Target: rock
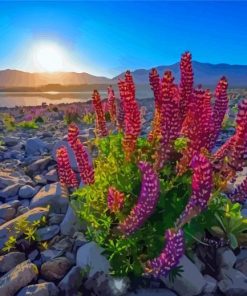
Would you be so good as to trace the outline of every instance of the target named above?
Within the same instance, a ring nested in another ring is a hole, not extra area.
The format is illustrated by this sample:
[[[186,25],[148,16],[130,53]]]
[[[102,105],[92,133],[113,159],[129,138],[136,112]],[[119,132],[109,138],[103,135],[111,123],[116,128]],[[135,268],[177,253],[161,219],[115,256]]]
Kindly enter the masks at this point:
[[[58,250],[48,249],[46,250],[41,252],[41,257],[43,262],[46,262],[50,260],[54,259],[58,257],[61,257],[64,253],[64,251]]]
[[[66,214],[60,226],[61,228],[61,234],[66,235],[72,235],[77,231],[79,230],[79,224],[76,216],[73,209],[69,206]]]
[[[1,190],[0,191],[0,197],[5,198],[3,199],[7,199],[7,198],[16,196],[21,185],[17,183],[17,184],[10,185]]]
[[[19,208],[18,206],[17,212],[17,216],[21,215],[29,211],[29,207],[21,206]]]
[[[71,251],[72,249],[73,244],[74,240],[72,238],[68,237],[65,237],[63,238],[57,242],[52,245],[51,248],[52,249],[65,252],[67,251]]]
[[[91,277],[97,272],[104,271],[102,272],[108,273],[109,271],[110,266],[108,261],[101,253],[103,252],[103,248],[99,247],[95,242],[89,242],[80,247],[77,252],[76,263],[76,265],[82,268],[82,269],[86,269],[89,268],[89,277]]]
[[[66,215],[62,214],[51,213],[49,216],[49,225],[60,224],[61,224],[61,223],[63,220],[65,216]]]
[[[28,260],[18,265],[3,276],[0,279],[0,295],[9,296],[14,296],[17,291],[22,288],[29,284],[32,281],[37,278],[38,272],[37,266],[33,264]]]
[[[39,253],[40,252],[36,249],[34,250],[30,253],[29,252],[28,259],[30,259],[32,261],[33,261],[38,257]]]
[[[73,252],[76,253],[78,249],[78,248],[87,243],[88,243],[87,239],[86,239],[84,234],[81,232],[76,232],[73,237],[75,239],[73,247]]]
[[[47,216],[48,214],[48,209],[46,208],[35,208],[31,210],[30,210],[26,213],[18,217],[7,222],[0,226],[0,249],[2,249],[3,248],[5,243],[9,238],[10,236],[14,236],[17,238],[18,238],[22,235],[21,231],[20,233],[16,233],[15,228],[15,226],[14,228],[16,222],[19,221],[24,218],[31,222],[41,219],[42,216]]]
[[[47,184],[47,180],[46,180],[45,176],[41,175],[37,175],[34,177],[34,181],[38,184],[42,185],[46,185]]]
[[[35,161],[30,164],[27,169],[27,174],[33,176],[37,174],[43,173],[43,172],[47,166],[48,166],[52,159],[50,156],[49,156],[42,158]]]
[[[0,205],[0,218],[6,220],[4,221],[8,221],[14,218],[16,213],[16,209],[9,204],[4,204]]]
[[[43,187],[33,198],[30,205],[30,208],[39,207],[45,207],[49,205],[51,207],[51,211],[57,213],[66,213],[66,212],[68,205],[68,198],[64,197],[62,197],[62,191],[60,183],[52,183],[54,184],[49,184]]]
[[[63,294],[63,295],[68,296],[78,295],[77,294],[79,288],[82,284],[82,279],[81,268],[77,266],[74,266],[65,276],[60,282],[58,285],[59,288]]]
[[[3,140],[5,144],[7,147],[11,147],[17,145],[20,140],[18,137],[12,137],[8,136],[3,139]]]
[[[28,198],[32,198],[37,192],[37,190],[31,186],[29,185],[25,185],[21,187],[18,194],[20,198],[26,199]]]
[[[59,257],[52,260],[45,262],[41,267],[41,274],[44,279],[53,281],[55,280],[59,280],[63,278],[72,265],[70,261],[65,257]]]
[[[205,268],[205,265],[199,258],[196,254],[194,254],[193,259],[193,261],[196,266],[201,273]]]
[[[61,228],[57,225],[51,225],[53,226],[48,226],[41,228],[39,228],[36,232],[36,236],[37,234],[38,241],[45,241],[49,240],[59,233],[60,229]]]
[[[203,276],[206,282],[206,284],[203,290],[204,293],[212,293],[216,292],[217,288],[217,283],[216,279],[215,279],[211,276],[207,274]]]
[[[247,278],[244,274],[237,270],[232,268],[222,268],[220,274],[221,281],[219,281],[218,286],[218,287],[222,293],[227,296],[246,296],[247,294]]]
[[[232,268],[236,261],[236,257],[232,251],[232,250],[227,247],[221,247],[223,248],[218,248],[216,254],[216,261],[219,267],[222,268]]]
[[[247,258],[246,258],[242,260],[238,260],[238,262],[236,264],[235,269],[239,270],[241,272],[246,276],[247,276]]]
[[[164,278],[163,276],[161,279],[169,289],[171,289],[178,293],[181,296],[192,296],[200,294],[203,290],[203,289],[206,284],[206,282],[202,275],[195,265],[184,255],[180,260],[178,266],[182,266],[183,271],[180,276],[175,278],[174,283],[170,282],[168,277]]]
[[[247,208],[245,208],[241,210],[241,214],[245,219],[247,216]]]
[[[59,295],[59,290],[54,283],[50,282],[47,282],[38,284],[32,285],[30,285],[22,289],[17,295],[18,296],[55,296]]]
[[[58,182],[58,176],[57,171],[56,169],[52,169],[52,170],[48,172],[45,176],[46,180],[50,182]]]
[[[124,295],[129,296],[178,296],[172,291],[167,289],[161,288],[163,289],[139,289],[135,292],[130,292],[127,294]]]
[[[93,277],[89,278],[85,283],[85,287],[86,289],[94,292],[94,295],[101,295],[103,290],[104,291],[104,295],[115,296],[125,296],[129,285],[129,280],[126,278],[114,278],[109,275],[107,275],[102,272],[96,272]],[[159,295],[167,295],[165,294],[156,294]],[[153,295],[151,294],[145,294],[148,295]],[[174,295],[170,294],[170,296]]]
[[[47,144],[38,138],[36,137],[32,138],[29,138],[26,143],[25,148],[25,150],[26,154],[31,155],[35,155],[40,154],[46,152],[47,152]]]
[[[0,218],[0,225],[4,224],[6,221]]]
[[[24,261],[25,261],[25,254],[20,252],[12,252],[5,255],[1,256],[0,257],[0,273],[5,273],[9,271],[17,265]]]

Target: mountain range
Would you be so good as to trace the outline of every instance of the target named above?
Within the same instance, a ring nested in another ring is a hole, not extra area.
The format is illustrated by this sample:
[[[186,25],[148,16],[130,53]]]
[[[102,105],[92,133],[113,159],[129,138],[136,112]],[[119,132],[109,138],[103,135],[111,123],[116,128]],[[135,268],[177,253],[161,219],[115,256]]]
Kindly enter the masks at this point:
[[[124,73],[112,78],[95,76],[87,73],[64,72],[52,73],[32,73],[9,69],[0,71],[0,89],[19,87],[36,87],[51,84],[69,85],[100,84],[116,84],[119,78],[123,77]],[[208,87],[215,86],[220,77],[226,76],[229,82],[229,87],[247,87],[247,65],[212,64],[193,61],[193,69],[195,77],[195,84],[201,84]],[[135,83],[140,84],[149,84],[148,77],[150,69],[137,69],[132,72]],[[176,81],[178,81],[180,76],[179,63],[167,66],[158,66],[156,68],[161,76],[163,75],[164,71],[168,69],[172,71]]]

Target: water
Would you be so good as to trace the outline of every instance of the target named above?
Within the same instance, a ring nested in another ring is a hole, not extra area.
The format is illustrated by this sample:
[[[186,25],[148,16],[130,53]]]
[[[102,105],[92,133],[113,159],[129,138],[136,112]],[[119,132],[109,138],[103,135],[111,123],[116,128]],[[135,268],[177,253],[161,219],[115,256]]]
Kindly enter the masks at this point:
[[[52,104],[70,103],[77,102],[84,102],[91,99],[92,91],[85,91],[83,92],[44,92],[40,93],[30,92],[0,92],[0,107],[4,107],[27,106],[37,106],[43,104],[41,103]],[[152,91],[151,91],[149,86],[145,85],[136,85],[136,96],[138,99],[149,98],[153,97]],[[104,90],[99,90],[102,99],[107,98],[107,92]],[[119,97],[117,86],[114,86],[115,92],[117,97]]]
[[[91,99],[92,92],[84,92],[68,93],[64,92],[62,93],[56,92],[30,93],[15,93],[17,92],[8,93],[2,92],[0,95],[0,107],[4,107],[27,106],[35,106],[43,104],[41,103],[52,104],[70,103],[77,102],[83,102]],[[106,92],[101,92],[103,98],[106,96]]]

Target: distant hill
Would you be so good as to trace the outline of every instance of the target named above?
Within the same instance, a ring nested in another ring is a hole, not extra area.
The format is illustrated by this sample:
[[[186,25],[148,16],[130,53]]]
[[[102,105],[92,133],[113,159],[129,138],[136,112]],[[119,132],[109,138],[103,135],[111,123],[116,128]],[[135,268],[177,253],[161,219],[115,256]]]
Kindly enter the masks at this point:
[[[98,84],[116,84],[119,77],[123,77],[124,73],[121,74],[111,79],[106,77],[100,77],[85,73],[66,72],[56,73],[31,73],[15,70],[8,70],[0,70],[0,88],[2,92],[4,88],[25,87],[38,87],[48,85],[75,86],[89,84],[87,85]],[[230,88],[231,87],[247,87],[247,65],[212,64],[208,63],[201,63],[193,60],[193,68],[195,76],[195,83],[205,85],[203,86],[211,87],[215,86],[220,77],[224,75],[228,78]],[[148,76],[151,69],[137,69],[132,72],[135,83],[140,84],[148,84],[149,82]],[[156,67],[161,76],[164,72],[164,71],[168,69],[172,71],[176,81],[179,81],[180,74],[179,67],[179,63],[168,66],[160,66]]]
[[[215,86],[217,82],[222,76],[226,76],[229,82],[229,87],[247,87],[247,65],[240,65],[218,64],[202,63],[193,61],[193,68],[195,80],[195,84],[201,84],[207,86]],[[135,83],[142,84],[148,83],[150,69],[146,70],[147,69],[139,69],[132,72]],[[168,70],[168,69],[172,71],[176,81],[179,82],[180,76],[179,63],[168,66],[160,66],[156,67],[160,75],[163,75],[164,71]],[[118,79],[119,77],[123,77],[124,73],[123,73],[113,78]]]

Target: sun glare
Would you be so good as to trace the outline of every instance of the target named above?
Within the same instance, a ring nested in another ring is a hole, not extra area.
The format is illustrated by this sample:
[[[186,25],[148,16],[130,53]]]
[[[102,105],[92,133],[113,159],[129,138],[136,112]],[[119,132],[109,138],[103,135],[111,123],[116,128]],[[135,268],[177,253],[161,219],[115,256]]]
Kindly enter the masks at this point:
[[[63,51],[58,45],[54,44],[39,44],[34,48],[33,53],[34,62],[36,67],[37,68],[41,71],[53,72],[62,71],[64,70],[64,67],[67,61],[66,62],[66,57]]]

